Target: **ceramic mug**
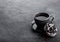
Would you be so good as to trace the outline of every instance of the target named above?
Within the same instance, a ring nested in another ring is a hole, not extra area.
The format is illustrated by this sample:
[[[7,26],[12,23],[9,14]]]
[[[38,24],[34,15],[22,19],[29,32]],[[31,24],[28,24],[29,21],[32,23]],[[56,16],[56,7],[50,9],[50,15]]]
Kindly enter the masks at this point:
[[[36,24],[38,28],[36,29],[44,31],[44,27],[46,23],[51,23],[54,19],[55,18],[47,13],[42,12],[44,13],[39,13],[35,15],[34,19]]]

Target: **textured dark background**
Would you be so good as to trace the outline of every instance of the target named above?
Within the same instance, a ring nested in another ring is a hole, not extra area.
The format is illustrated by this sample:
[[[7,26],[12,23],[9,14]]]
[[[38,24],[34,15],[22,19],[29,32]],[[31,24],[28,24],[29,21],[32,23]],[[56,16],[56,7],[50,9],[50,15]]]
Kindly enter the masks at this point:
[[[60,0],[0,0],[0,42],[47,42],[45,41],[50,42],[60,42],[60,27],[59,29],[60,25],[60,21],[59,23],[60,19]],[[52,38],[47,38],[47,39],[44,37],[40,36],[40,34],[32,32],[31,27],[31,23],[35,14],[36,14],[40,12],[46,12],[53,15],[55,18],[56,23],[58,30],[58,32],[56,33],[58,33],[56,37]]]

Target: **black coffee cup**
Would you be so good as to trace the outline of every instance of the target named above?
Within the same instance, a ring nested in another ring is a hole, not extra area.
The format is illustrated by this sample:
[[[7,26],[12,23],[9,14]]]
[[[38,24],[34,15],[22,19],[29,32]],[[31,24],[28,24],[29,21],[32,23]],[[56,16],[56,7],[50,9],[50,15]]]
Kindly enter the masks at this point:
[[[41,13],[36,14],[34,18],[35,22],[36,23],[38,28],[37,29],[43,30],[44,27],[46,23],[52,22],[54,18],[54,17],[48,14],[48,13],[43,12]]]

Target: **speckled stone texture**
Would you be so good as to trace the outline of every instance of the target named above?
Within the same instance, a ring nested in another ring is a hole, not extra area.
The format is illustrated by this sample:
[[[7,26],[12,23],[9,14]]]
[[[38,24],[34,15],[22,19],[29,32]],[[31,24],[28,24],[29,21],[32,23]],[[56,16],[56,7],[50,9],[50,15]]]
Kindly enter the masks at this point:
[[[60,42],[60,27],[59,29],[60,25],[60,0],[0,0],[0,42],[46,42],[44,41],[51,42]],[[33,32],[31,29],[31,23],[35,15],[36,14],[40,12],[46,12],[53,15],[55,18],[54,22],[55,21],[56,21],[57,29],[58,27],[58,32],[56,33],[58,33],[56,37],[52,38],[46,38],[41,36],[41,34]]]

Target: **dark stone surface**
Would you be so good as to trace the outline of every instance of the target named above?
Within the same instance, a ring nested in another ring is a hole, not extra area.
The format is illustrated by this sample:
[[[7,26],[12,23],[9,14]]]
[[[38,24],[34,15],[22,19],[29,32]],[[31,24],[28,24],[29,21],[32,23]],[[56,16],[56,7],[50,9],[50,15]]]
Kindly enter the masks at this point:
[[[46,42],[44,41],[51,42],[60,42],[60,27],[59,29],[60,25],[60,0],[0,0],[0,42]],[[58,33],[56,37],[52,38],[49,38],[41,36],[41,32],[40,34],[38,33],[33,32],[31,29],[31,23],[35,14],[40,12],[46,12],[50,14],[54,14],[53,15],[55,18],[56,23],[58,30],[58,32],[56,33]]]

